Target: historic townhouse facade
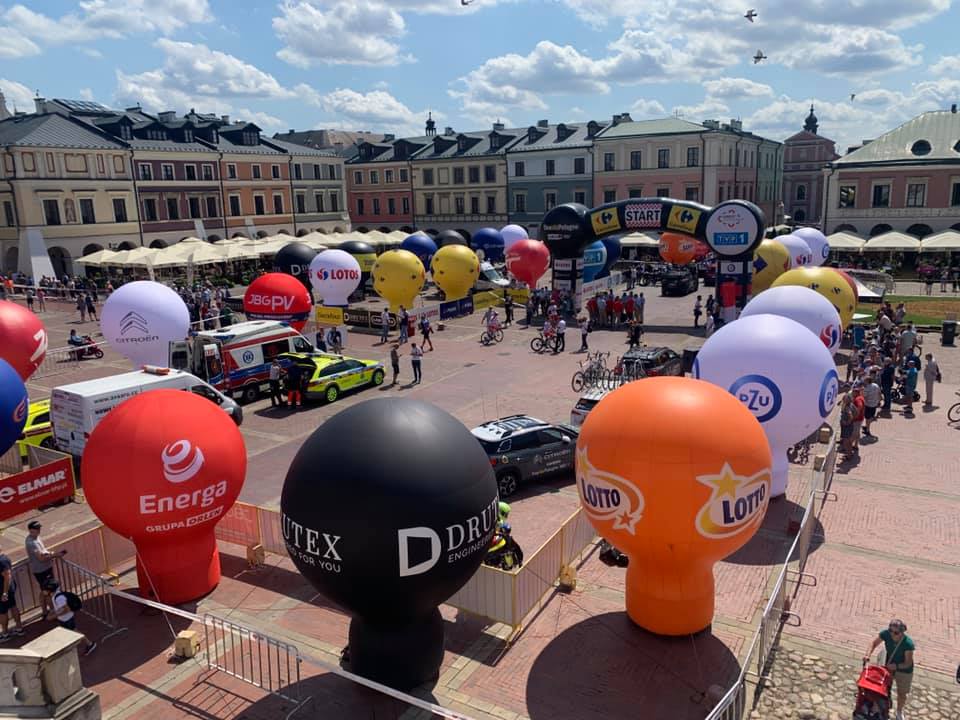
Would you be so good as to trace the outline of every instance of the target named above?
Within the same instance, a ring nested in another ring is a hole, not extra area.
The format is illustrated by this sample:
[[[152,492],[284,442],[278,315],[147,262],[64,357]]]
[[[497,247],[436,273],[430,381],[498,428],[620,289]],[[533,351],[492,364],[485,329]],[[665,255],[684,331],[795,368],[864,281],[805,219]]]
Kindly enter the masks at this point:
[[[796,224],[816,226],[822,228],[822,206],[825,180],[823,170],[827,165],[840,157],[836,154],[834,141],[818,135],[819,124],[812,105],[802,130],[784,141],[783,197],[784,211]]]
[[[350,228],[350,219],[344,203],[343,179],[344,159],[335,152],[304,146],[274,138],[267,142],[287,154],[290,166],[288,174],[291,180],[293,200],[294,233],[299,236],[315,231],[324,233],[333,232],[347,232]]]

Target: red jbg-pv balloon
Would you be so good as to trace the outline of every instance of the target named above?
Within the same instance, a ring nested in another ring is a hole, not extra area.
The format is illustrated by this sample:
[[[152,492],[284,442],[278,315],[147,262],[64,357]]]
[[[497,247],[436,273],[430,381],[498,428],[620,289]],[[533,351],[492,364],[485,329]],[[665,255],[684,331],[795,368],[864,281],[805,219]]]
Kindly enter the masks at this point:
[[[141,594],[168,604],[177,604],[200,598],[215,588],[220,578],[220,564],[214,529],[236,500],[242,488],[246,470],[246,452],[242,435],[227,413],[204,397],[178,390],[164,389],[146,392],[120,403],[97,425],[84,450],[81,469],[86,499],[100,521],[119,534],[133,540],[137,548],[137,571]]]
[[[530,239],[523,239],[512,244],[506,252],[506,265],[509,273],[532,288],[536,287],[538,281],[546,271],[550,263],[550,252],[546,245],[541,241]]]
[[[25,383],[43,361],[48,345],[48,336],[42,323],[36,314],[24,307],[10,301],[0,301],[0,356],[14,368]]]
[[[249,319],[263,319],[287,322],[298,332],[302,330],[309,316],[312,306],[309,292],[297,278],[289,274],[276,272],[265,274],[255,279],[248,287],[244,296],[244,311]]]

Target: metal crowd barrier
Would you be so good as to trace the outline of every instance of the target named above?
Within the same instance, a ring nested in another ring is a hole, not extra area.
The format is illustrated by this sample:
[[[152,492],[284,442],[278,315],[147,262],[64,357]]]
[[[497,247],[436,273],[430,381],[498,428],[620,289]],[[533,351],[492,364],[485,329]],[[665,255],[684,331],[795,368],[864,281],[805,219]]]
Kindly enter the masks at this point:
[[[80,356],[80,348],[71,346],[48,349],[43,360],[30,379],[35,379],[47,377],[67,372],[77,367],[84,360]],[[94,347],[106,350],[110,345],[105,341],[100,341],[83,347],[89,348]],[[94,360],[94,358],[87,358],[87,360]]]
[[[82,599],[83,606],[80,612],[94,619],[106,627],[108,631],[99,641],[101,642],[117,634],[124,632],[127,628],[119,626],[115,616],[110,584],[94,572],[61,556],[54,559],[54,574],[60,584],[60,590],[73,592]]]

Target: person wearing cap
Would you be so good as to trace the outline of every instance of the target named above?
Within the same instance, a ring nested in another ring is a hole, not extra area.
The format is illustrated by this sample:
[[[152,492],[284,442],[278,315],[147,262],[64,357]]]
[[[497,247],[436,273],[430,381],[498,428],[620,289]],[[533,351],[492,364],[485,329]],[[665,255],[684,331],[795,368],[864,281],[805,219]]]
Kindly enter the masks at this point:
[[[37,520],[33,520],[27,524],[28,534],[25,540],[25,548],[28,558],[29,567],[42,591],[41,596],[42,619],[46,620],[52,610],[50,595],[44,589],[49,580],[53,579],[53,559],[66,555],[66,549],[56,553],[49,552],[40,538],[42,524]]]
[[[42,588],[52,597],[52,603],[53,611],[60,627],[77,632],[75,612],[70,607],[65,593],[59,591],[60,586],[56,580],[51,578]],[[97,647],[97,642],[91,642],[84,634],[83,639],[84,646],[82,651],[84,655],[90,655]]]

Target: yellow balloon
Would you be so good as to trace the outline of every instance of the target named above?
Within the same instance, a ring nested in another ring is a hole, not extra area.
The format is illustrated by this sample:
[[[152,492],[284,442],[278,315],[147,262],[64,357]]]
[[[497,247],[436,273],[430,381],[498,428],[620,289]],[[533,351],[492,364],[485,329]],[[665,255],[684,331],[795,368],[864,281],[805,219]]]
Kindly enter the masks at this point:
[[[790,270],[782,274],[772,283],[771,287],[792,286],[803,286],[814,290],[830,301],[837,310],[840,316],[842,326],[846,328],[852,320],[857,303],[857,299],[847,281],[838,273],[831,268],[823,267],[802,267]]]
[[[425,270],[419,258],[411,252],[401,249],[391,249],[380,255],[374,263],[371,272],[375,291],[383,298],[388,301],[392,312],[398,312],[401,305],[411,308],[425,281]]]
[[[773,239],[764,239],[754,254],[752,286],[752,293],[756,294],[769,288],[778,277],[791,268],[791,261],[790,252],[783,244]]]
[[[434,282],[444,291],[447,300],[455,300],[465,297],[477,281],[479,274],[479,261],[475,252],[465,245],[448,245],[439,249],[433,256],[431,263],[431,271]]]

